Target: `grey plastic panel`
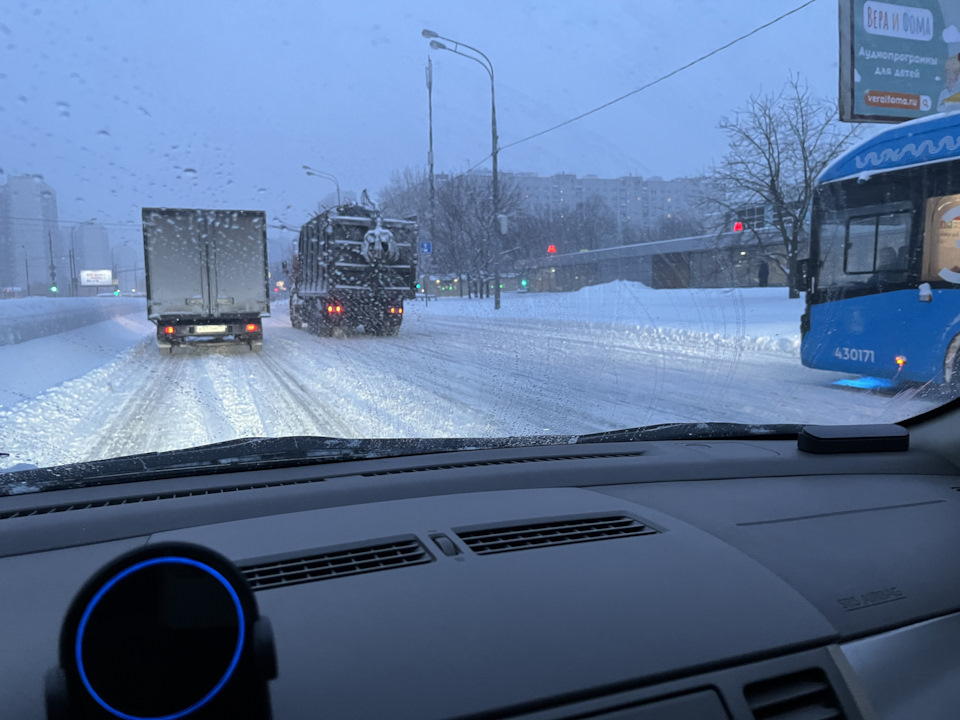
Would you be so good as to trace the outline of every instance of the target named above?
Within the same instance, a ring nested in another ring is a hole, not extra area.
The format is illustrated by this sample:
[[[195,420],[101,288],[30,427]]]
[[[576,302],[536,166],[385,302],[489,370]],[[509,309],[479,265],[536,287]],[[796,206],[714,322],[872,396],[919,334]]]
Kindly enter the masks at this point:
[[[960,556],[947,549],[960,548],[960,493],[952,488],[958,484],[956,477],[882,476],[828,476],[769,479],[757,478],[726,482],[699,482],[622,486],[602,489],[604,493],[652,506],[705,530],[744,552],[784,579],[822,612],[841,636],[849,638],[880,631],[960,609]]]
[[[80,547],[53,552],[0,559],[0,686],[0,717],[21,720],[47,720],[43,693],[43,680],[47,671],[58,663],[58,647],[60,627],[72,599],[83,584],[106,563],[143,543],[143,538]]]
[[[585,489],[548,489],[465,494],[369,504],[238,521],[153,535],[150,542],[181,541],[203,544],[238,562],[248,557],[351,542],[359,539],[412,532],[425,539],[437,531],[452,535],[452,528],[587,514],[629,513],[662,531],[657,534],[481,556],[466,551],[454,557],[439,555],[428,564],[258,592],[261,609],[273,622],[282,669],[274,687],[276,717],[291,717],[302,707],[329,707],[331,717],[369,718],[382,716],[383,707],[405,707],[412,697],[421,699],[416,711],[397,715],[422,719],[457,717],[617,683],[640,682],[767,653],[772,648],[811,647],[834,639],[833,630],[817,611],[772,573],[701,530],[656,511]],[[300,663],[283,664],[283,657],[302,658]],[[369,691],[370,677],[376,678],[376,692]]]
[[[919,718],[960,718],[960,614],[954,614],[841,645],[840,649],[856,673],[864,688],[878,720],[915,720]],[[955,559],[955,567],[960,568],[960,563]]]

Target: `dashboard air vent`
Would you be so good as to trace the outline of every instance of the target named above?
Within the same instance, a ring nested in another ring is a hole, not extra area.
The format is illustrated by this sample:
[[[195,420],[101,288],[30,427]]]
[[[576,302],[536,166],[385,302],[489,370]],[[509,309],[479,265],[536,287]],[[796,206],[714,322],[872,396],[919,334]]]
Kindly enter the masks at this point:
[[[253,564],[241,565],[241,571],[254,591],[327,579],[431,562],[433,558],[415,537],[378,544],[301,556],[291,557]]]
[[[568,460],[620,458],[644,456],[646,452],[632,452],[630,453],[579,454],[556,456],[520,458],[432,465],[409,468],[402,468],[367,473],[363,473],[361,477],[373,477],[436,470],[446,470],[476,467],[549,462]]]
[[[844,720],[845,716],[835,693],[825,673],[819,669],[811,669],[802,672],[770,679],[748,685],[744,688],[744,694],[755,720]]]
[[[658,531],[630,517],[622,516],[604,516],[526,523],[522,525],[465,530],[457,532],[458,537],[475,553],[483,555],[541,547],[643,535],[656,534]]]

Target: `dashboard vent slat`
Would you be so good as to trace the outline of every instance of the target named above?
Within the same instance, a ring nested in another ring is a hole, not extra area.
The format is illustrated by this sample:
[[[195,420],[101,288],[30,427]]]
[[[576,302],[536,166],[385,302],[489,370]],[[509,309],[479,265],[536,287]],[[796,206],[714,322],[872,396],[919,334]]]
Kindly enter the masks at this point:
[[[8,511],[0,513],[0,520],[27,517],[78,510],[82,510],[164,500],[222,494],[257,489],[262,489],[318,482],[322,482],[325,478],[310,478],[304,479],[286,480],[237,486],[177,491],[106,499],[79,504],[73,503],[26,508]]]
[[[642,452],[594,454],[576,454],[561,456],[555,456],[520,458],[432,465],[409,468],[401,468],[367,473],[363,473],[361,477],[374,477],[437,470],[450,470],[466,468],[549,462],[569,460],[584,460],[637,457],[647,454]]]
[[[825,673],[820,669],[811,669],[802,672],[770,679],[748,685],[744,689],[744,695],[755,720],[844,720],[845,716],[838,699]]]
[[[376,571],[431,562],[433,558],[415,537],[380,544],[281,559],[253,564],[241,565],[241,571],[254,591]]]
[[[527,523],[522,525],[456,531],[457,536],[475,553],[483,555],[522,550],[533,548],[617,538],[656,534],[658,531],[628,516],[603,516]]]

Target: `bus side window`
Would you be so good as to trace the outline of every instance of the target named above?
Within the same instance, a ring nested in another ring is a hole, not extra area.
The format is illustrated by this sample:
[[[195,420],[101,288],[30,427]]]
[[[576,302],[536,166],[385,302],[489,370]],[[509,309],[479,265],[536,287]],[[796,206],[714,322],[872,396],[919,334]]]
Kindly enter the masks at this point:
[[[951,195],[927,199],[926,216],[926,226],[924,236],[924,259],[922,280],[927,281],[942,281],[941,271],[960,272],[960,195]]]
[[[847,228],[846,254],[844,271],[848,274],[862,274],[871,273],[875,270],[876,247],[876,235],[877,223],[876,216],[853,218],[849,221]]]
[[[908,249],[910,237],[910,215],[906,213],[895,213],[887,215],[882,215],[877,218],[877,270],[888,272],[905,272],[908,268]]]
[[[870,275],[883,272],[882,276],[863,278],[867,282],[878,280],[886,283],[898,279],[890,273],[901,274],[907,270],[908,252],[910,237],[910,212],[898,212],[850,218],[847,228],[845,271],[848,275]]]

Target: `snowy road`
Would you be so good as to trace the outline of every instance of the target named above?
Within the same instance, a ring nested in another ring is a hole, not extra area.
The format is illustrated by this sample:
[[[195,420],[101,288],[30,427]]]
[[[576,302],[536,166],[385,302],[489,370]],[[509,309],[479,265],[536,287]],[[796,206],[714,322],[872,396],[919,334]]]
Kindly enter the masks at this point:
[[[291,327],[282,306],[266,321],[264,350],[258,355],[240,348],[212,349],[161,356],[154,345],[154,326],[136,314],[93,326],[77,338],[100,338],[84,352],[82,373],[72,376],[58,363],[23,381],[30,386],[10,393],[10,380],[0,379],[0,393],[9,396],[0,413],[0,450],[13,453],[5,462],[47,465],[192,446],[238,437],[304,434],[362,437],[499,436],[550,433],[580,433],[673,421],[800,422],[890,422],[928,410],[935,404],[908,391],[892,397],[831,386],[839,375],[802,368],[794,352],[765,352],[740,337],[668,333],[641,326],[523,318],[437,314],[411,307],[398,338],[378,338],[357,334],[325,339]],[[69,333],[0,349],[0,363],[6,365],[16,352],[45,354],[42,343],[80,342]]]

